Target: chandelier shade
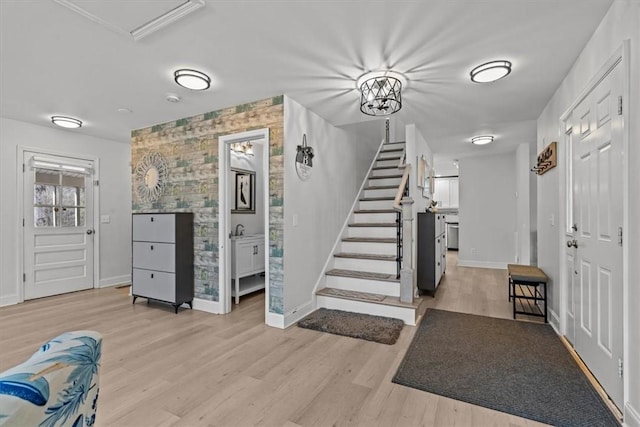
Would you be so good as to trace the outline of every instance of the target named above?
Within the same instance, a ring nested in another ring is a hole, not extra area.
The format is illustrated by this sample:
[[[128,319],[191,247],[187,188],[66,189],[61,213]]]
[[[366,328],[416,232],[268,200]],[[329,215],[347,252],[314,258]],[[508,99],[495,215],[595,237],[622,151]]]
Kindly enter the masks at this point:
[[[387,75],[369,78],[361,83],[359,88],[361,93],[360,110],[365,114],[372,116],[381,116],[390,115],[400,110],[402,106],[401,89],[402,91],[402,82],[397,78]]]

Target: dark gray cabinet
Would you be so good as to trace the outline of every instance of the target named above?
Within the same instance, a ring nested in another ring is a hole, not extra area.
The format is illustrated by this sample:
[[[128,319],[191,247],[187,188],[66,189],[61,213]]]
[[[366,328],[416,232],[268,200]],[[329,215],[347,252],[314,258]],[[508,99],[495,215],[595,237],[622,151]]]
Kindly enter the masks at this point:
[[[417,286],[420,291],[434,293],[446,268],[445,218],[444,214],[428,212],[418,213],[417,269]]]
[[[187,303],[192,307],[194,292],[194,258],[193,213],[170,213],[148,214],[133,214],[132,223],[132,286],[133,304],[140,297],[167,302],[173,305],[176,313],[180,304]]]

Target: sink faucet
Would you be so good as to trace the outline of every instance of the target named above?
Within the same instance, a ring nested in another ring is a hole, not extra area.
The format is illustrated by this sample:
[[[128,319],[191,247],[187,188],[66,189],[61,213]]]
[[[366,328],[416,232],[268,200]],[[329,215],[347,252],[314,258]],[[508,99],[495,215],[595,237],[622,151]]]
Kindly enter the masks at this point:
[[[236,228],[235,233],[236,236],[240,236],[243,235],[244,231],[244,226],[241,224],[237,224]],[[240,231],[238,230],[241,226],[241,230]]]

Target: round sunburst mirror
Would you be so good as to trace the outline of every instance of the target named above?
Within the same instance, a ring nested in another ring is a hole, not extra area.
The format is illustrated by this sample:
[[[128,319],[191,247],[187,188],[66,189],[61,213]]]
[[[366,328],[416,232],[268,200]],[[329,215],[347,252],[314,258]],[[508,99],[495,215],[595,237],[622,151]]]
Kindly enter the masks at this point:
[[[144,202],[155,202],[160,198],[164,191],[168,174],[168,168],[164,156],[157,152],[151,152],[142,157],[135,167],[135,189],[139,199]]]

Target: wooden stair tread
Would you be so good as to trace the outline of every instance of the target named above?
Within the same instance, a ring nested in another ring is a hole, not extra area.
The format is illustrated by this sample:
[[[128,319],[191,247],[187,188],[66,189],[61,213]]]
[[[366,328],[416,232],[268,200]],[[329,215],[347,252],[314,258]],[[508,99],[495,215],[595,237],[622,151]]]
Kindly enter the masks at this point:
[[[361,237],[349,237],[347,238],[343,238],[342,241],[345,242],[355,242],[376,243],[388,243],[397,244],[397,238],[383,238]]]
[[[396,255],[367,254],[363,253],[349,253],[342,252],[334,254],[334,257],[342,258],[365,259],[369,260],[390,261],[396,261]]]
[[[367,272],[352,270],[333,269],[326,272],[326,275],[352,278],[372,280],[392,282],[399,282],[399,279],[393,274]]]
[[[376,160],[377,161],[397,160],[399,160],[401,159],[401,156],[396,156],[398,157],[377,157]],[[382,152],[384,152],[383,150]]]
[[[382,145],[383,147],[391,145],[400,144],[406,144],[406,141],[398,141],[396,142],[391,142],[385,143]]]
[[[399,187],[396,185],[387,185],[385,186],[373,186],[365,187],[364,190],[371,190],[388,189],[396,189]]]
[[[339,298],[372,303],[399,307],[417,310],[422,300],[418,299],[411,303],[404,303],[397,297],[362,292],[350,291],[345,291],[333,288],[324,288],[317,291],[315,295]]]
[[[388,223],[351,223],[347,225],[350,227],[395,227],[397,226],[396,222],[392,223],[386,222]]]
[[[387,213],[394,213],[399,212],[393,209],[374,209],[370,210],[355,210],[354,213],[359,214],[368,214]]]
[[[386,176],[371,176],[367,178],[369,179],[380,179],[397,178],[402,178],[403,175],[390,175]]]
[[[382,197],[367,197],[359,199],[359,201],[378,201],[395,200],[395,197],[389,196],[386,196]]]
[[[392,165],[390,166],[384,166],[374,167],[370,170],[379,170],[394,169],[398,169],[398,166],[396,165]]]

